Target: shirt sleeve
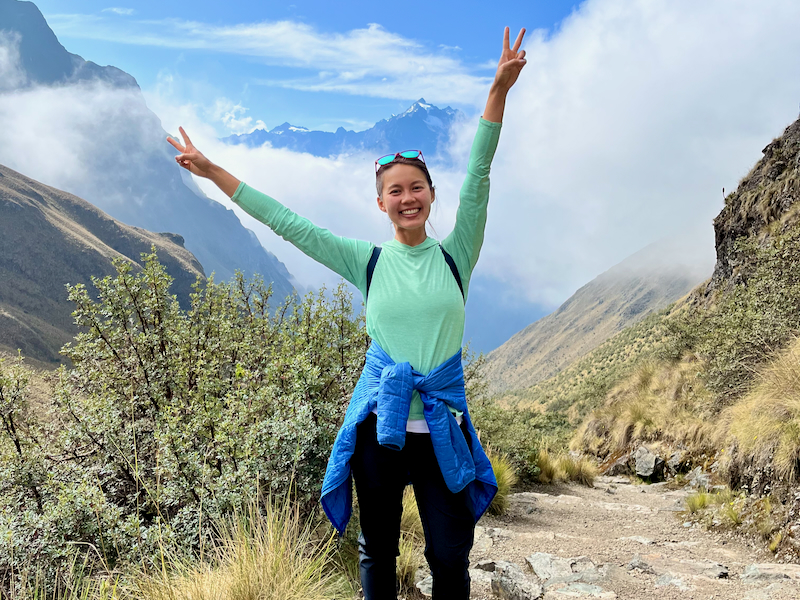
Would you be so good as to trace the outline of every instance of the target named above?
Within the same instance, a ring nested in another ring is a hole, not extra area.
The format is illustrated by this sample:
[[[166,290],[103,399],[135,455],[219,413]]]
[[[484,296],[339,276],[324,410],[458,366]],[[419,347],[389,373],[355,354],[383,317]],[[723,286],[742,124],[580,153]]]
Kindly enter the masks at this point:
[[[481,118],[471,150],[466,177],[460,192],[460,200],[454,230],[441,244],[453,257],[466,290],[471,273],[478,259],[484,237],[489,193],[489,176],[491,163],[498,143],[502,123],[494,123]]]
[[[232,197],[233,202],[239,205],[244,211],[269,227],[277,234],[313,259],[329,268],[357,287],[364,295],[366,286],[366,268],[375,245],[368,241],[352,239],[334,235],[329,230],[316,226],[307,219],[298,215],[271,197],[248,186],[242,181]]]

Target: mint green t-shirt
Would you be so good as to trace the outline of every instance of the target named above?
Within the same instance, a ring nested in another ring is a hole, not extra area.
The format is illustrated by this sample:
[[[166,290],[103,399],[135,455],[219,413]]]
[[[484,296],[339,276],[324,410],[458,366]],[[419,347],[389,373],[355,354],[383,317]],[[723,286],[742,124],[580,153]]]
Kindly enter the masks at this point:
[[[384,244],[371,281],[366,309],[367,334],[396,362],[408,362],[419,372],[426,374],[458,352],[463,342],[464,324],[464,299],[439,247],[440,242],[430,237],[413,248],[392,239]],[[241,183],[232,198],[235,203],[313,259],[328,267],[354,285],[366,298],[366,269],[375,245],[370,242],[336,236],[293,212],[272,198]],[[461,189],[454,230],[440,244],[452,256],[458,269],[466,297],[473,268],[476,264],[483,241],[487,212],[490,167],[498,141],[501,125],[481,119],[471,150],[466,177]],[[421,399],[415,390],[408,420],[424,419]]]

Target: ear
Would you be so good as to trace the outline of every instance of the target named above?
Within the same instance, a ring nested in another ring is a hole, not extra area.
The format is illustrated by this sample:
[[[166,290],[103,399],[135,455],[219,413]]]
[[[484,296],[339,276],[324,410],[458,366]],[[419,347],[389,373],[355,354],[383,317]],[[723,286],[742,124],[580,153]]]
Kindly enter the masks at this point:
[[[382,212],[387,212],[385,205],[380,196],[378,196],[376,200],[379,208]]]
[[[431,190],[431,205],[435,200],[436,193],[435,187],[432,187]]]

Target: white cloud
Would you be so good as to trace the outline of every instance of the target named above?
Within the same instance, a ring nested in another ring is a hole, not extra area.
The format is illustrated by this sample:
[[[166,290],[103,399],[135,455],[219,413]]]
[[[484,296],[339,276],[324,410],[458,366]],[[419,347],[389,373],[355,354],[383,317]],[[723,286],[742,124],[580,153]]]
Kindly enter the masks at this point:
[[[722,207],[722,186],[731,191],[760,156],[760,150],[796,118],[800,90],[800,3],[790,0],[696,2],[692,0],[588,0],[550,37],[538,31],[527,41],[528,63],[508,100],[506,117],[493,172],[491,210],[480,270],[515,287],[534,301],[556,305],[583,283],[653,240],[701,225],[697,254],[710,264],[713,241],[712,219]]]
[[[27,81],[27,77],[25,72],[20,63],[19,47],[20,37],[18,34],[0,30],[0,92],[7,90],[12,90],[23,86]]]
[[[588,0],[550,37],[538,32],[527,41],[529,63],[509,98],[502,136],[492,174],[492,194],[487,232],[478,272],[532,301],[555,305],[594,276],[655,239],[701,224],[703,253],[713,241],[711,221],[722,205],[721,187],[731,191],[760,156],[760,150],[796,116],[800,92],[800,7],[796,0],[763,0],[757,4],[736,0],[699,3],[688,0]],[[372,156],[352,156],[331,160],[269,148],[251,149],[220,144],[211,125],[215,107],[177,105],[168,94],[148,96],[148,102],[171,133],[183,124],[203,152],[241,178],[336,234],[381,241],[391,237],[390,225],[374,204]],[[113,116],[117,99],[78,85],[71,92],[49,91],[0,95],[0,161],[48,184],[66,187],[82,180],[86,152],[117,152],[114,132],[93,130],[92,112]],[[466,155],[475,122],[459,130],[452,151],[462,169],[433,172],[440,198],[434,224],[440,238],[450,231]],[[338,279],[244,215],[242,219],[305,285]],[[222,102],[216,116],[234,123],[247,118],[238,104]],[[200,182],[210,196],[228,202],[211,184]],[[47,140],[47,160],[42,160],[42,140]]]
[[[108,12],[116,14],[122,16],[130,16],[134,15],[136,11],[131,8],[109,7],[111,8],[105,8],[100,12]]]
[[[281,21],[219,26],[200,22],[171,19],[158,21],[125,21],[124,26],[117,21],[89,15],[59,14],[48,17],[53,27],[63,35],[133,44],[221,52],[254,57],[267,65],[285,67],[308,72],[306,76],[285,78],[255,77],[255,83],[308,91],[328,91],[389,98],[409,99],[409,90],[414,90],[413,96],[423,96],[435,103],[469,103],[478,101],[490,79],[472,74],[472,67],[453,57],[451,52],[430,50],[418,42],[391,32],[376,24],[342,33],[324,33],[307,24],[294,21]]]

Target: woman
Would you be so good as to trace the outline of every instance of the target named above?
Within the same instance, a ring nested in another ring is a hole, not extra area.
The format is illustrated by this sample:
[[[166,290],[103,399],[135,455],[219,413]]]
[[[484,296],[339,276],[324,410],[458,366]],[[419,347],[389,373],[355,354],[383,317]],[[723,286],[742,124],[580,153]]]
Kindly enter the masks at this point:
[[[205,158],[180,128],[186,145],[167,139],[180,153],[176,162],[194,174],[211,180],[238,205],[310,256],[354,284],[365,297],[367,330],[373,342],[333,449],[323,485],[321,503],[335,527],[343,533],[351,512],[351,476],[355,483],[360,510],[360,572],[366,600],[396,599],[395,561],[398,551],[403,490],[410,481],[414,488],[426,539],[425,554],[433,575],[433,599],[469,598],[468,558],[473,541],[475,523],[491,502],[498,486],[470,421],[465,401],[461,353],[464,324],[464,306],[470,277],[482,245],[489,188],[489,169],[499,135],[506,97],[525,64],[525,51],[520,49],[525,30],[521,30],[512,48],[506,27],[501,58],[471,152],[467,176],[462,188],[454,232],[440,243],[427,236],[425,226],[436,193],[421,151],[406,151],[376,159],[377,204],[395,226],[395,237],[380,248],[369,242],[338,237],[310,223],[266,195],[257,192]]]

